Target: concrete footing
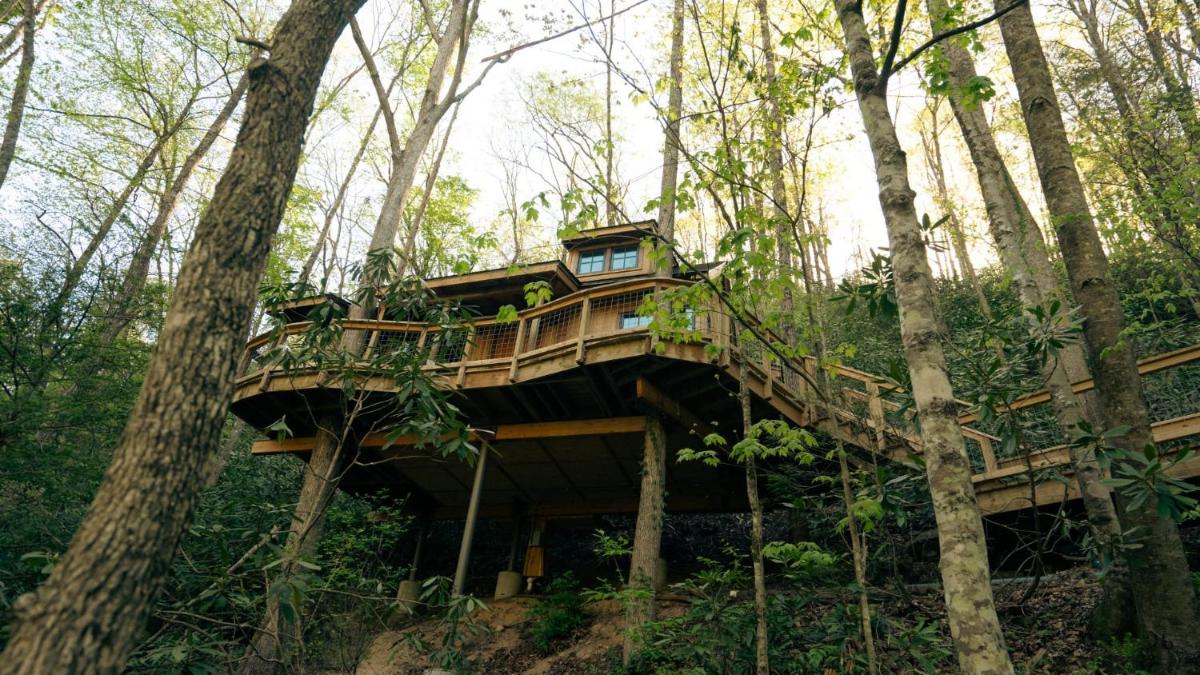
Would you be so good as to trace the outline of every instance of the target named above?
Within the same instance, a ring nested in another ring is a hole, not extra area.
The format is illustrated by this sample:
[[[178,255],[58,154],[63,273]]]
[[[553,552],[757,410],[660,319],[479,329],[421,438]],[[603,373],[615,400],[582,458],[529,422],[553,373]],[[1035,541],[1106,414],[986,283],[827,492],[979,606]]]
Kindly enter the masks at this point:
[[[403,580],[400,584],[397,596],[397,603],[400,608],[412,614],[420,604],[420,593],[421,591],[420,582],[413,580]]]
[[[495,590],[494,599],[500,600],[518,595],[521,591],[523,582],[523,578],[521,574],[515,571],[509,570],[499,572],[497,579]]]

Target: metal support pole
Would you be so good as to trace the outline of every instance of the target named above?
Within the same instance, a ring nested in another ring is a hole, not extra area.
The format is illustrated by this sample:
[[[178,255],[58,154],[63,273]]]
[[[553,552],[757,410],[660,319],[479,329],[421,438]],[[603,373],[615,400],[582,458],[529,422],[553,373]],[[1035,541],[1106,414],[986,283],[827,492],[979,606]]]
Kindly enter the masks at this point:
[[[418,526],[418,533],[409,574],[408,580],[412,581],[416,581],[418,568],[420,561],[423,545],[428,533],[429,524],[427,518],[420,518]]]
[[[487,441],[482,441],[479,455],[475,469],[474,480],[468,506],[453,585],[453,594],[457,596],[461,595],[465,584],[469,563],[470,553],[478,511],[489,448]]]
[[[520,538],[522,519],[519,512],[515,512],[513,520],[513,529],[510,547],[510,552],[508,561],[507,570],[516,570],[516,562],[520,544]]]

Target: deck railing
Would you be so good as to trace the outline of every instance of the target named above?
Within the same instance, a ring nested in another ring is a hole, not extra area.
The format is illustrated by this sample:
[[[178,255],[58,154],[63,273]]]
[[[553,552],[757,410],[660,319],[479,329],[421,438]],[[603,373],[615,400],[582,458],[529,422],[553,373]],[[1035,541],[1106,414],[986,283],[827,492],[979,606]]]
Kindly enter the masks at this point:
[[[585,290],[518,312],[515,320],[478,319],[460,328],[446,329],[421,323],[374,320],[342,320],[344,331],[361,331],[370,352],[429,346],[427,368],[445,373],[458,386],[463,386],[468,371],[475,368],[508,370],[508,382],[516,381],[522,364],[574,351],[573,363],[585,363],[589,346],[629,340],[646,340],[646,352],[652,352],[656,338],[650,330],[651,317],[640,316],[639,309],[647,298],[693,283],[675,279],[637,279]],[[712,358],[720,365],[746,366],[767,399],[781,394],[809,412],[812,421],[824,416],[806,383],[814,381],[817,365],[810,356],[793,362],[783,361],[758,341],[746,339],[739,347],[733,321],[724,308],[715,303],[688,314],[693,327],[688,343],[720,346]],[[919,452],[920,438],[912,431],[907,414],[899,414],[904,391],[874,375],[848,367],[838,367],[833,370],[837,389],[836,424],[858,427],[865,448],[895,456],[898,444]],[[1139,361],[1139,370],[1150,384],[1163,379],[1169,388],[1147,386],[1155,421],[1155,439],[1164,443],[1200,433],[1200,344]],[[1025,472],[1024,457],[1002,457],[996,453],[1002,439],[967,424],[978,423],[978,417],[964,401],[960,418],[976,482]],[[265,352],[299,337],[310,325],[307,321],[288,324],[280,336],[269,332],[248,342],[240,376],[260,375],[266,383],[273,369],[263,370]],[[1054,465],[1066,463],[1065,438],[1059,429],[1057,435],[1047,434],[1032,455]],[[1045,391],[1018,398],[1010,407],[1018,411],[1040,406],[1038,419],[1049,416],[1048,428],[1055,428]],[[1095,385],[1091,380],[1074,384],[1077,392],[1090,391]],[[755,326],[756,332],[772,340],[780,339],[762,326]]]

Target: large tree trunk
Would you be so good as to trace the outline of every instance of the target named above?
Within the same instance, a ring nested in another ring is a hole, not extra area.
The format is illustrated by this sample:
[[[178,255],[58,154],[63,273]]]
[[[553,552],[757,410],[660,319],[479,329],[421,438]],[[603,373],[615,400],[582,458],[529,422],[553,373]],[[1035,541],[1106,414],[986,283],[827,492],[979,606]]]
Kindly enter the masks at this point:
[[[0,188],[2,188],[14,156],[21,126],[35,58],[35,36],[37,8],[33,0],[25,0],[22,21],[22,54],[12,94],[3,137],[0,141]]]
[[[680,137],[682,106],[682,59],[685,24],[684,0],[675,0],[672,17],[672,38],[669,69],[670,81],[664,133],[663,161],[658,210],[658,234],[668,246],[673,245],[675,232],[676,196],[680,148]],[[658,270],[658,276],[669,277],[673,274],[674,261],[668,249],[667,261]]]
[[[248,85],[248,76],[244,73],[231,91],[226,102],[200,140],[186,158],[176,175],[160,197],[155,218],[135,251],[123,278],[114,309],[107,318],[102,333],[102,344],[110,344],[137,315],[136,308],[146,283],[151,260],[166,232],[168,224],[179,199],[191,175],[215,142],[242,99]]]
[[[654,415],[648,415],[646,422],[639,501],[627,587],[650,596],[632,598],[626,607],[626,628],[628,632],[623,642],[623,662],[627,666],[638,644],[636,630],[655,618],[655,606],[653,595],[655,586],[654,573],[660,553],[665,504],[666,474],[666,438],[662,420]]]
[[[1000,21],[1002,36],[1008,53],[1047,206],[1055,225],[1073,294],[1084,315],[1085,340],[1093,367],[1102,413],[1108,427],[1128,426],[1129,432],[1113,441],[1124,450],[1139,453],[1154,442],[1132,345],[1122,337],[1124,322],[1122,308],[1074,161],[1045,56],[1028,5],[1009,12]],[[1140,509],[1123,508],[1122,523],[1126,529],[1138,527],[1141,547],[1127,550],[1140,631],[1154,646],[1159,667],[1176,673],[1195,668],[1198,651],[1194,593],[1176,522],[1158,516],[1152,500]]]
[[[1065,300],[1047,256],[1041,232],[1012,181],[997,147],[983,110],[977,106],[968,106],[959,98],[951,96],[949,101],[972,159],[987,213],[990,230],[1005,269],[1012,276],[1022,303],[1030,307],[1047,307],[1050,300]],[[1059,424],[1073,439],[1083,432],[1079,425],[1086,419],[1084,404],[1071,386],[1072,381],[1090,378],[1081,346],[1069,345],[1063,349],[1060,358],[1049,360],[1043,374]],[[1103,475],[1092,451],[1073,449],[1072,463],[1090,523],[1098,540],[1110,545],[1121,532],[1110,490],[1102,483]],[[940,46],[950,65],[950,83],[961,88],[976,77],[973,60],[965,48],[953,41],[946,41]],[[945,0],[926,0],[933,32],[946,29],[938,19],[947,12]],[[1032,314],[1022,313],[1033,326],[1037,321]]]
[[[1,658],[10,673],[120,672],[137,640],[197,502],[211,455],[216,451],[231,394],[234,369],[274,233],[280,223],[298,163],[305,130],[325,63],[341,30],[363,0],[297,0],[280,20],[269,60],[251,62],[245,118],[234,149],[184,263],[173,301],[138,399],[91,508],[46,583],[17,602],[12,638]]]
[[[952,638],[962,672],[972,674],[1013,672],[993,600],[984,534],[971,480],[971,470],[957,416],[958,411],[945,362],[932,290],[931,273],[908,179],[906,157],[898,141],[886,99],[886,87],[881,85],[860,4],[852,0],[838,0],[837,9],[852,70],[857,100],[875,162],[881,204],[891,246],[896,292],[900,310],[900,328],[917,410],[931,496],[938,527],[941,575]]]

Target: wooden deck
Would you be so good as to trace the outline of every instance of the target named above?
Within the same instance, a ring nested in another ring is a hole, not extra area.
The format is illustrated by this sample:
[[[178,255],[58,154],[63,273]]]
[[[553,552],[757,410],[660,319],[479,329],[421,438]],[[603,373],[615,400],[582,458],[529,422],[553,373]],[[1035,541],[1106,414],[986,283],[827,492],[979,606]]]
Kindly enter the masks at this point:
[[[461,391],[465,399],[477,401],[470,421],[498,441],[506,436],[518,455],[531,434],[544,433],[533,439],[548,458],[553,454],[544,447],[553,427],[531,427],[596,416],[596,437],[629,435],[615,420],[634,419],[638,411],[653,408],[691,430],[721,416],[716,406],[728,404],[727,397],[713,397],[713,375],[734,383],[744,367],[759,414],[778,414],[795,424],[836,433],[857,447],[901,462],[920,452],[920,438],[895,416],[899,391],[876,376],[850,368],[836,369],[842,403],[833,421],[820,414],[808,384],[815,367],[814,362],[780,363],[767,349],[747,347],[751,358],[742,358],[732,346],[731,318],[717,308],[695,313],[696,339],[685,343],[657,342],[648,328],[630,319],[647,296],[691,282],[669,279],[638,279],[572,293],[542,306],[520,312],[516,321],[502,323],[487,319],[474,322],[460,348],[449,354],[433,354],[426,368],[444,388]],[[997,458],[995,450],[1000,440],[969,426],[978,419],[972,411],[960,416],[968,444],[974,448],[980,465],[973,478],[982,511],[991,515],[1078,497],[1072,482],[1045,482],[1032,496],[1024,457]],[[235,382],[234,411],[261,429],[297,404],[297,398],[328,389],[319,370],[300,368],[284,373],[261,363],[261,354],[281,339],[268,333],[247,344],[248,366]],[[424,345],[439,329],[418,323],[346,320],[343,329],[366,331],[380,349],[400,343]],[[1200,412],[1155,423],[1155,440],[1170,441],[1200,435]],[[1139,367],[1146,374],[1200,361],[1200,345],[1144,360]],[[1030,453],[1033,468],[1058,467],[1062,476],[1071,476],[1067,448],[1059,445]],[[311,449],[310,436],[277,441],[259,441],[253,449],[256,454],[303,453]],[[581,413],[563,391],[564,382],[573,377],[599,412]],[[677,500],[696,499],[696,508],[730,507],[730,497],[705,502],[707,488],[697,482],[694,494],[676,494]],[[548,408],[559,408],[558,419],[528,421],[533,404],[522,404],[523,391]],[[365,391],[391,391],[391,378],[363,376],[356,386]],[[1014,409],[1047,404],[1049,395],[1038,391],[1016,401]],[[1185,477],[1200,475],[1200,458],[1175,466],[1173,473]],[[637,454],[619,459],[624,483],[637,471]],[[493,500],[515,499],[532,489],[514,480],[513,489]],[[485,411],[504,410],[509,398],[518,398],[509,417]],[[306,321],[287,325],[287,336],[308,329]],[[463,477],[455,476],[443,496],[460,489]],[[555,479],[572,483],[570,472],[560,467]],[[1074,386],[1080,393],[1095,387],[1089,379]],[[562,442],[578,445],[578,434],[572,430]],[[612,382],[611,370],[623,374],[625,385]],[[578,502],[580,492],[563,497]],[[723,347],[715,357],[709,345]],[[411,482],[434,479],[413,475]],[[632,408],[621,398],[635,398]]]

